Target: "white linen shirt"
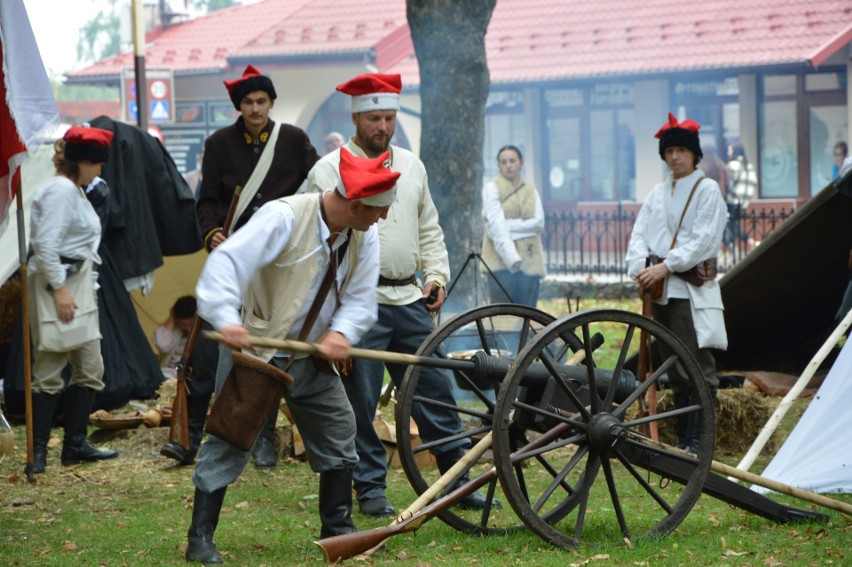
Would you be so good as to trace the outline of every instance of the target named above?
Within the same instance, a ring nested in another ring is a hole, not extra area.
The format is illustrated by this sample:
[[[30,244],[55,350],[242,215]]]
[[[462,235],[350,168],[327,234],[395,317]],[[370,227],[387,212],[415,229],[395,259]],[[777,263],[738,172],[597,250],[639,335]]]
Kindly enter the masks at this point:
[[[434,281],[441,285],[446,285],[450,278],[449,260],[437,211],[430,194],[426,170],[422,163],[412,152],[392,145],[390,170],[401,173],[397,183],[397,198],[390,208],[386,219],[381,219],[377,222],[380,244],[380,275],[390,279],[403,279],[420,271],[425,282]],[[339,148],[324,156],[315,164],[307,178],[307,192],[320,192],[335,189],[339,179]],[[377,286],[378,303],[385,305],[408,305],[423,297],[421,289],[413,285],[399,286]],[[366,153],[350,139],[344,147],[355,156],[366,157]]]
[[[270,264],[281,254],[288,242],[296,219],[292,208],[285,201],[276,200],[263,205],[244,226],[230,236],[210,254],[196,287],[199,314],[219,330],[226,325],[242,324],[240,313],[243,297],[254,274],[260,269]],[[379,252],[377,229],[373,225],[365,234],[356,269],[344,291],[338,309],[334,292],[329,293],[306,340],[315,343],[328,329],[342,333],[351,344],[356,344],[377,319],[375,296],[375,284],[378,276]],[[316,246],[313,253],[319,268],[315,279],[306,298],[297,298],[303,303],[286,338],[296,340],[328,268],[331,251],[327,243],[330,233],[318,210],[319,219]],[[348,250],[337,270],[337,287],[341,285],[348,273],[349,255]],[[343,244],[345,238],[337,237],[333,245],[334,251]]]
[[[74,182],[63,176],[54,176],[45,181],[38,190],[31,207],[31,218],[30,241],[34,254],[31,262],[33,271],[44,275],[51,286],[55,289],[62,287],[66,279],[66,272],[60,260],[60,256],[82,260],[91,259],[94,264],[100,264],[101,260],[97,252],[101,237],[101,225],[97,214],[91,204]]]
[[[690,269],[702,261],[718,255],[727,219],[727,209],[717,183],[711,179],[705,177],[698,186],[687,210],[674,248],[669,249],[684,207],[695,184],[704,174],[699,168],[691,174],[674,182],[670,176],[664,181],[654,186],[646,198],[636,218],[625,259],[629,277],[634,278],[645,266],[645,259],[650,253],[666,259],[664,262],[670,272],[682,272]],[[690,295],[684,280],[672,274],[668,279],[667,298],[689,299]],[[705,285],[698,289],[715,287],[715,283],[710,286]]]

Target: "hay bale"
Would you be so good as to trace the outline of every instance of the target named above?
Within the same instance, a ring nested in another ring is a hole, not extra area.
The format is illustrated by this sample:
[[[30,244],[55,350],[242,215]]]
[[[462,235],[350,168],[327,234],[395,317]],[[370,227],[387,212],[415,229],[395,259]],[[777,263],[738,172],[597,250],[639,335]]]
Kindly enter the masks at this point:
[[[775,401],[770,396],[740,388],[718,390],[716,410],[716,451],[724,453],[745,453],[757,437],[764,424],[768,421],[776,406]],[[660,438],[663,442],[676,445],[678,441],[675,425],[675,420],[671,419],[661,423],[659,428]],[[664,390],[658,393],[657,413],[674,409],[672,390]],[[764,450],[773,454],[777,449],[777,441],[771,437]]]
[[[160,405],[171,405],[176,395],[177,387],[177,379],[171,378],[163,381],[157,390],[154,397]]]

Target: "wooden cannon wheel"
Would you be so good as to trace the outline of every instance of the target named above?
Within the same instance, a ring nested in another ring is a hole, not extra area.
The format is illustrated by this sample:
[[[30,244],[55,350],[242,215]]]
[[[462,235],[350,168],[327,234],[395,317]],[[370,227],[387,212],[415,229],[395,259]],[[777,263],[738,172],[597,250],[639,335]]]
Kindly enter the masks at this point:
[[[561,547],[665,535],[676,528],[699,498],[711,465],[715,433],[712,401],[695,359],[669,330],[652,320],[633,313],[614,310],[591,310],[561,318],[534,336],[519,353],[501,387],[494,411],[493,440],[494,459],[502,490],[519,518],[544,540]],[[689,407],[643,418],[639,408],[650,384],[660,386],[660,379],[676,365],[681,368],[696,396]],[[674,425],[678,419],[687,419],[689,413],[699,416],[701,449],[696,456],[647,442],[646,429],[650,421]],[[640,332],[644,331],[669,353],[641,386],[617,392],[625,361],[637,351]],[[557,366],[574,345],[566,344],[566,337],[579,337],[584,345],[589,388],[579,391],[562,376]],[[573,427],[561,439],[527,455],[512,455],[518,446],[558,423],[569,423]],[[525,378],[532,364],[546,367],[554,379],[546,392]],[[679,484],[657,474],[655,466],[664,460],[683,468],[686,482]],[[595,369],[611,369],[613,377],[608,386],[597,383]],[[590,337],[599,332],[605,336],[604,346],[596,350],[590,347]]]
[[[395,414],[398,452],[402,466],[412,487],[420,496],[441,474],[435,469],[421,469],[417,458],[433,447],[440,453],[448,444],[473,444],[490,432],[499,382],[484,381],[464,370],[436,369],[413,365],[408,368],[399,389]],[[494,304],[461,313],[438,328],[423,342],[416,354],[422,357],[437,357],[450,360],[469,360],[477,351],[510,361],[555,318],[551,315],[529,307],[512,304]],[[522,526],[509,507],[495,480],[482,490],[489,503],[486,510],[467,510],[457,506],[441,512],[439,516],[444,522],[461,531],[480,534],[505,532]],[[423,408],[443,408],[447,410],[443,418],[462,421],[463,431],[460,436],[429,439],[429,433],[420,428],[418,440],[424,443],[413,446],[411,420],[422,422],[418,417]],[[422,380],[454,380],[457,386],[455,399],[437,399],[422,395],[417,389]],[[476,476],[490,459],[490,450],[470,465],[470,478]],[[495,499],[502,503],[501,509],[494,504]]]

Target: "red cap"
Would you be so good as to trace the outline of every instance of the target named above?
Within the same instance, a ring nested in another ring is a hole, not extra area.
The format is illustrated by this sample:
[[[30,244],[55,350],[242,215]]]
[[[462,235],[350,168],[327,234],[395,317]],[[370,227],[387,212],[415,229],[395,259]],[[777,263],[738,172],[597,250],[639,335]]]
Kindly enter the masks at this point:
[[[337,191],[349,201],[359,200],[368,205],[380,207],[390,206],[396,198],[396,183],[401,174],[389,170],[384,165],[389,156],[389,151],[376,158],[357,157],[352,155],[345,147],[341,147],[339,168],[340,178]]]
[[[72,126],[63,137],[65,143],[64,156],[68,160],[79,161],[87,160],[96,163],[107,163],[109,155],[109,148],[114,135],[112,131],[102,129],[94,127]]]
[[[272,100],[278,98],[270,78],[260,73],[253,65],[249,64],[244,71],[243,75],[238,79],[223,82],[236,109],[240,111],[240,103],[243,97],[252,92],[258,90],[262,90],[267,92]]]
[[[402,87],[400,74],[363,74],[337,86],[336,90],[345,94],[352,96],[352,113],[356,113],[374,110],[399,110],[399,95]]]
[[[672,113],[669,113],[667,122],[658,131],[654,136],[659,139],[659,153],[664,162],[666,149],[670,147],[683,147],[688,149],[694,153],[699,161],[703,156],[703,153],[700,144],[699,136],[700,124],[690,119],[685,119],[680,123]]]
[[[661,138],[664,132],[673,128],[678,128],[688,130],[697,135],[701,127],[698,123],[690,119],[686,119],[682,122],[678,122],[677,118],[670,112],[668,115],[668,122],[661,127],[655,135],[656,138]]]

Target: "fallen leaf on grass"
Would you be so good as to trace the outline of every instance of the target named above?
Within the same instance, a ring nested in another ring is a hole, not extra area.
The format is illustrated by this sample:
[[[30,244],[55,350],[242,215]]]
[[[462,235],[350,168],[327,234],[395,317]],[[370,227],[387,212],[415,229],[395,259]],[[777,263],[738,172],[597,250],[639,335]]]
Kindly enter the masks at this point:
[[[49,554],[51,551],[50,547],[45,549],[38,549],[34,550],[33,555],[37,557],[41,557],[40,556]]]
[[[776,567],[783,564],[779,561],[773,557],[769,557],[769,558],[764,559],[763,564],[769,567]]]
[[[591,557],[590,560],[596,561],[597,560],[605,560],[610,558],[609,554],[598,554]]]
[[[65,541],[63,545],[63,551],[69,551],[76,550],[78,546],[74,543],[69,541]]]
[[[400,560],[404,560],[408,558],[408,556],[406,552],[404,551],[399,551],[401,552],[397,553],[396,558]]]
[[[248,501],[241,501],[235,505],[235,508],[240,509],[246,509],[250,508],[250,505]]]
[[[428,548],[432,548],[437,546],[437,542],[435,540],[431,540],[427,546]]]
[[[753,552],[738,552],[730,549],[725,551],[722,555],[724,556],[722,557],[738,557],[740,556],[753,554]]]

